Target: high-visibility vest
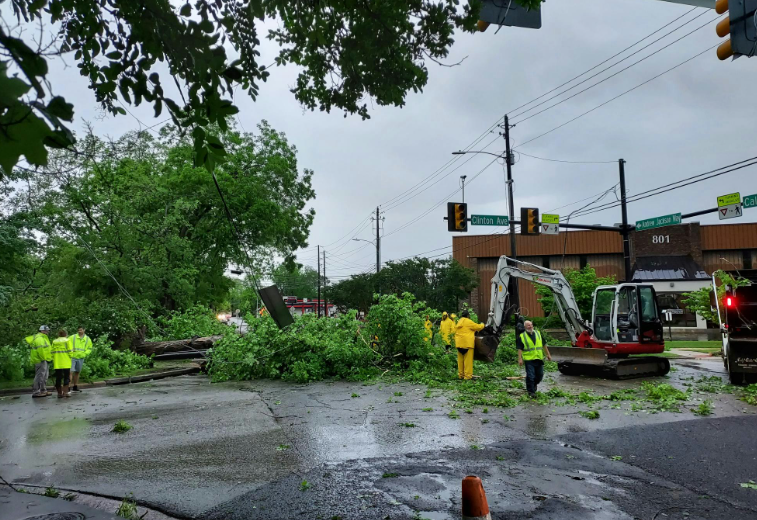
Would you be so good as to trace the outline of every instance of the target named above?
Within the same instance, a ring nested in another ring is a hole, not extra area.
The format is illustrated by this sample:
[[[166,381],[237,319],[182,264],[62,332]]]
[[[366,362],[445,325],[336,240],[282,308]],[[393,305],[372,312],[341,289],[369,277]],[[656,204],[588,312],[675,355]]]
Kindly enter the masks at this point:
[[[86,334],[82,339],[77,333],[69,338],[69,342],[71,343],[71,350],[72,352],[71,357],[74,359],[82,359],[87,357],[90,353],[92,349],[92,341]]]
[[[71,356],[71,345],[68,337],[60,337],[53,340],[51,350],[54,369],[70,369],[72,365]]]
[[[38,333],[33,336],[26,337],[25,340],[31,346],[30,360],[33,365],[44,361],[52,361],[51,352],[51,344],[47,335]]]
[[[544,360],[543,349],[543,344],[541,335],[538,330],[534,330],[534,333],[536,340],[535,344],[531,339],[527,332],[521,333],[520,338],[524,348],[522,358],[527,361],[536,360]]]

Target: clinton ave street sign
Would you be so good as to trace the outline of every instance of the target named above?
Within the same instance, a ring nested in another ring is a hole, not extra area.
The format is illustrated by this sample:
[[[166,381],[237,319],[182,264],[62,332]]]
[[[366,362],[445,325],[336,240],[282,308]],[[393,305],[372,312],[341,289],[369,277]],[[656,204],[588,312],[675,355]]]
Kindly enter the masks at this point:
[[[503,226],[509,226],[509,216],[483,215],[471,215],[471,225]]]

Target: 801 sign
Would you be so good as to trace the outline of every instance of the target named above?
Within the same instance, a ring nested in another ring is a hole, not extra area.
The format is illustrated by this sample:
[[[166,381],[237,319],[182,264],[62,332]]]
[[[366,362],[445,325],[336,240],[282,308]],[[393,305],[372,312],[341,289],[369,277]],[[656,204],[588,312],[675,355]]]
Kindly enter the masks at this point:
[[[652,238],[652,243],[655,244],[659,244],[670,243],[670,236],[668,235],[653,235]]]

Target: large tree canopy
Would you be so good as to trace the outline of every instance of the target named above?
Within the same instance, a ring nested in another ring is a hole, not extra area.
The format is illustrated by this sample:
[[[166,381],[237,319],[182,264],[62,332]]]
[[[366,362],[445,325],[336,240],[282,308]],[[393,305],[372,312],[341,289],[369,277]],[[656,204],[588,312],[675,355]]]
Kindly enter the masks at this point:
[[[103,331],[110,315],[123,317],[124,322],[107,324],[110,333],[134,330],[139,313],[155,315],[200,304],[215,306],[227,300],[231,282],[224,274],[229,264],[246,265],[248,251],[257,272],[270,268],[272,257],[290,258],[294,250],[304,246],[315,213],[304,206],[315,196],[311,186],[312,171],[298,172],[295,147],[263,121],[255,135],[228,132],[220,136],[228,155],[215,171],[240,235],[233,233],[210,174],[192,165],[192,143],[180,138],[175,129],[165,129],[160,138],[134,132],[110,144],[91,136],[82,143],[88,152],[82,156],[60,151],[42,172],[16,168],[11,179],[24,186],[3,208],[11,217],[0,229],[0,243],[9,247],[2,253],[19,273],[11,292],[15,295],[3,313],[13,325],[29,327],[43,319],[50,325],[63,323],[72,315]],[[2,277],[0,285],[9,283]]]
[[[176,125],[193,131],[197,163],[212,167],[224,148],[204,131],[211,124],[226,130],[227,118],[238,112],[232,101],[234,89],[239,85],[255,100],[261,81],[265,81],[272,65],[294,64],[301,69],[291,92],[307,109],[338,109],[368,117],[367,98],[379,105],[403,105],[407,92],[421,90],[428,81],[427,61],[447,57],[455,28],[474,30],[481,1],[473,0],[460,7],[459,0],[312,1],[270,0],[200,0],[173,3],[167,0],[9,0],[16,20],[0,25],[0,87],[0,166],[7,174],[22,155],[31,165],[46,165],[48,147],[68,147],[75,141],[65,124],[74,117],[74,106],[54,92],[58,79],[49,76],[48,60],[58,56],[75,61],[81,75],[87,77],[97,102],[112,115],[126,115],[125,104],[151,103],[158,118],[165,109]],[[260,32],[279,46],[278,55],[261,57]],[[38,34],[52,34],[51,41],[38,41]],[[540,0],[520,1],[529,4]]]
[[[373,302],[375,293],[392,294],[400,296],[405,293],[411,293],[417,300],[425,302],[429,307],[437,310],[454,312],[458,310],[460,304],[479,283],[474,270],[465,267],[456,261],[449,259],[432,260],[425,258],[414,258],[396,262],[388,262],[385,268],[378,274],[360,274],[338,283],[329,289],[328,298],[343,309],[352,308],[367,312]]]

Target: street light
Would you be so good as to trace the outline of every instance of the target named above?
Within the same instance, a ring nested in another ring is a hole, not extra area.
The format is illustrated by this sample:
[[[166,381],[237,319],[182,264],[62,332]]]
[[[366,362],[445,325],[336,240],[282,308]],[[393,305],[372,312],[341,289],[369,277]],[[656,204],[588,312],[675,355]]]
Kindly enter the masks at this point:
[[[477,154],[485,154],[492,155],[499,158],[505,158],[505,156],[501,154],[497,154],[492,152],[482,151],[457,151],[451,153],[454,155]]]
[[[377,274],[380,270],[380,254],[379,247],[380,247],[379,243],[378,243],[374,241],[370,241],[365,239],[353,238],[354,241],[363,241],[371,244],[375,246],[377,251],[377,261],[376,268]]]

